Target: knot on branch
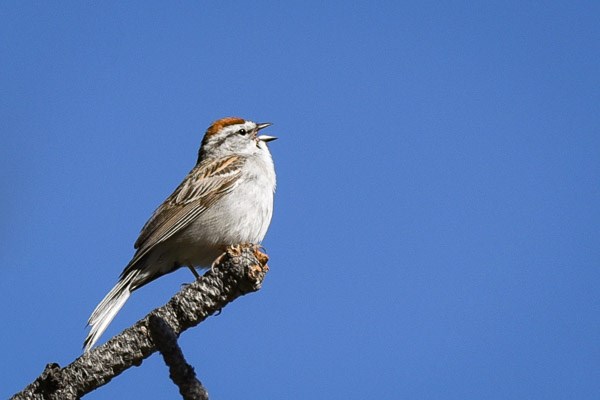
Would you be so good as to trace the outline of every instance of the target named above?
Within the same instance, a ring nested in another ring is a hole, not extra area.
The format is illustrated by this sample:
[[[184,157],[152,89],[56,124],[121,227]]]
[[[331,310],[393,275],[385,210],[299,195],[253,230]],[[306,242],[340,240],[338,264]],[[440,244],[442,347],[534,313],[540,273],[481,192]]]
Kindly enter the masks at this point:
[[[267,264],[269,257],[263,252],[261,246],[250,244],[237,245],[229,246],[221,257],[223,257],[222,264],[230,264],[232,268],[241,269],[239,276],[246,278],[238,282],[240,291],[244,294],[256,291],[260,289],[265,276],[269,269]]]
[[[62,380],[61,371],[61,367],[56,363],[50,363],[46,365],[44,370],[38,379],[39,385],[36,389],[35,393],[51,393],[55,392],[60,388]]]

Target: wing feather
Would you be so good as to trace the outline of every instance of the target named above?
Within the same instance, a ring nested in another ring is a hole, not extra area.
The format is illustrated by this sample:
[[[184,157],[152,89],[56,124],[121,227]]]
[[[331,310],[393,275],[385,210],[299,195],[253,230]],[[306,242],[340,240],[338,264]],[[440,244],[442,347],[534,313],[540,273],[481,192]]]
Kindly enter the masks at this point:
[[[142,229],[139,237],[134,246],[138,250],[128,266],[132,266],[148,253],[156,245],[168,239],[188,225],[225,194],[233,189],[241,172],[241,168],[245,161],[244,157],[236,155],[202,162],[192,169],[185,179],[154,213]]]

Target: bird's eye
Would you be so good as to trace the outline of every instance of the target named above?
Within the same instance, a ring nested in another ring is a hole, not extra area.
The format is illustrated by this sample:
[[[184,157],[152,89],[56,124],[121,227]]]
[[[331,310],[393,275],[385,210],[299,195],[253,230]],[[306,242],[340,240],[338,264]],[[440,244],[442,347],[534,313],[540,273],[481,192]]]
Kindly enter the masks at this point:
[[[242,128],[243,129],[241,129],[237,132],[241,135],[246,135],[247,133],[247,131],[246,130]]]

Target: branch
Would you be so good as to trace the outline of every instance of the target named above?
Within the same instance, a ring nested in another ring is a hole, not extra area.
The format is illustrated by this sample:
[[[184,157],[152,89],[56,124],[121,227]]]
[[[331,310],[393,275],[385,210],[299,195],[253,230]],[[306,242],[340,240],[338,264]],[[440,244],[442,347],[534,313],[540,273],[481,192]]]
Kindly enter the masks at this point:
[[[174,383],[179,387],[179,391],[184,400],[208,400],[208,394],[205,389],[197,378],[193,367],[187,363],[177,342],[177,337],[169,325],[159,317],[154,315],[149,315],[149,322],[150,331],[154,342],[163,356],[165,363],[169,366],[170,376]]]
[[[76,399],[105,384],[128,368],[141,365],[142,361],[158,350],[149,329],[149,320],[151,316],[159,317],[171,328],[177,337],[184,331],[197,325],[240,296],[259,290],[268,268],[266,264],[268,257],[260,251],[258,246],[250,245],[230,246],[213,268],[208,270],[201,278],[186,286],[165,305],[157,309],[103,345],[85,353],[63,369],[56,363],[48,364],[42,374],[22,391],[12,396],[13,400],[30,399]]]

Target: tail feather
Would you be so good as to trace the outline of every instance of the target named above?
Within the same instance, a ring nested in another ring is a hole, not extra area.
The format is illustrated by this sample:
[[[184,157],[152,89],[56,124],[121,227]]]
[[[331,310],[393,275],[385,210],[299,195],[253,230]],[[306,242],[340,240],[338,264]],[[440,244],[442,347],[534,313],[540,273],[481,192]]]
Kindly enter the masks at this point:
[[[139,270],[135,269],[124,275],[98,305],[92,313],[87,323],[91,328],[84,342],[84,353],[91,349],[125,303],[131,294],[133,281],[137,277]]]

